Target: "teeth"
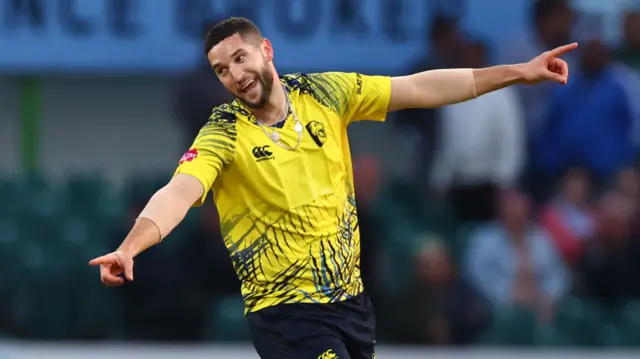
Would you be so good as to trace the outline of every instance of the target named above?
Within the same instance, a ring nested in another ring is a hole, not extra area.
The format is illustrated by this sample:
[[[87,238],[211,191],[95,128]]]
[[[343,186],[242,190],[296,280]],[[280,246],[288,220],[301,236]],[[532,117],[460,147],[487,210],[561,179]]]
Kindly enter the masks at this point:
[[[249,86],[253,84],[253,82],[255,81],[251,80],[242,87],[242,91],[246,90]]]

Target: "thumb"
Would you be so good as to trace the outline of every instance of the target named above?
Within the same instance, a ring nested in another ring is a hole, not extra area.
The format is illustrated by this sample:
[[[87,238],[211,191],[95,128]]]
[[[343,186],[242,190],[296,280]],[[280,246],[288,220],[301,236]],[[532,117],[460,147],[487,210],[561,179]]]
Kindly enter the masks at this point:
[[[134,264],[133,259],[129,258],[128,258],[124,260],[123,268],[124,266],[124,273],[127,280],[132,281],[134,280],[133,270]]]
[[[547,78],[551,80],[559,83],[563,85],[565,85],[567,82],[567,77],[563,75],[551,71],[547,71]]]

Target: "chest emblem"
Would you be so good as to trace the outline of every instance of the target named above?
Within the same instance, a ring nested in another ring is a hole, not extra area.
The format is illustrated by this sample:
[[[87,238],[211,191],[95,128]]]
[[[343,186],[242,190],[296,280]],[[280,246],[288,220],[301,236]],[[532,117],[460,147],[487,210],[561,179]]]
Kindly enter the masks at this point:
[[[310,121],[306,126],[306,128],[311,137],[318,147],[322,147],[326,143],[327,137],[325,126],[321,123],[317,121]]]
[[[252,149],[252,154],[256,161],[258,162],[275,159],[275,157],[272,151],[271,150],[269,145],[265,145],[263,146],[257,146]]]

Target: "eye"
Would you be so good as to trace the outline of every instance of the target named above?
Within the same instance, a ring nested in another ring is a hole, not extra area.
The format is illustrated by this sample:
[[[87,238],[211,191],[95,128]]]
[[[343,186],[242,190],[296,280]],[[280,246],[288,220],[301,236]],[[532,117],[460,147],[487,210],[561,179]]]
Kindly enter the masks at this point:
[[[246,55],[242,54],[244,55],[239,55],[236,61],[239,63],[244,62],[245,58],[246,60]]]
[[[217,71],[218,76],[224,76],[228,73],[228,69],[226,68],[222,68]]]

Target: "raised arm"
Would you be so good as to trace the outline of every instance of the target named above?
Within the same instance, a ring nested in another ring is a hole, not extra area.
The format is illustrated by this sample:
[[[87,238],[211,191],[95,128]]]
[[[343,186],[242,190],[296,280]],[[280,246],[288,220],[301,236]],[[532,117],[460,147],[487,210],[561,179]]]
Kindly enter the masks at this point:
[[[410,108],[434,108],[469,100],[490,92],[498,90],[511,85],[522,84],[532,85],[545,81],[554,81],[565,85],[568,81],[569,71],[567,63],[558,57],[577,48],[578,43],[572,43],[543,53],[527,63],[497,66],[479,69],[446,69],[426,71],[406,76],[393,77],[391,81],[391,97],[388,110],[392,111]]]

